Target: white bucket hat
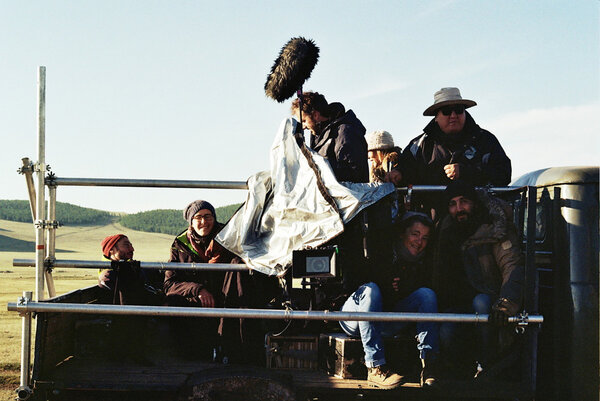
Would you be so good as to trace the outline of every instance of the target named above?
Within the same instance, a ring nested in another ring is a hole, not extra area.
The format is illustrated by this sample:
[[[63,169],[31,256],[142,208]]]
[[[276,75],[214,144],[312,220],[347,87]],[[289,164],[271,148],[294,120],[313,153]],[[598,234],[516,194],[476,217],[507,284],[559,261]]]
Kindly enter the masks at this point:
[[[365,137],[368,147],[368,151],[381,150],[390,149],[394,148],[394,141],[392,135],[388,132],[383,130],[379,130],[368,133]]]
[[[424,116],[435,116],[440,108],[449,105],[460,104],[465,106],[465,109],[476,105],[477,103],[474,101],[462,98],[459,89],[454,87],[447,87],[441,89],[434,94],[434,104],[427,108],[423,113]]]

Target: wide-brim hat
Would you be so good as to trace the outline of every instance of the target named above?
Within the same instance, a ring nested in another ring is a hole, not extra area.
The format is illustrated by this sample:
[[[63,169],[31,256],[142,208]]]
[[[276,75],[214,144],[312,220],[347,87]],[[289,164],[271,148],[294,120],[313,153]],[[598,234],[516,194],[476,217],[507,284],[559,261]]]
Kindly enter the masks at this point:
[[[445,106],[458,104],[463,105],[467,108],[474,107],[477,103],[473,100],[463,99],[458,88],[452,87],[448,87],[438,90],[434,95],[434,104],[427,108],[423,113],[424,116],[434,116],[437,114],[437,110]]]

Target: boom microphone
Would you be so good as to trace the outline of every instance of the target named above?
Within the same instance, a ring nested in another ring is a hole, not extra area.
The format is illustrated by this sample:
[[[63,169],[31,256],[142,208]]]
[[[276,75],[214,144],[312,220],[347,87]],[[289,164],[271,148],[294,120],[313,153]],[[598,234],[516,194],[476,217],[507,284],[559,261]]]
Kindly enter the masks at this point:
[[[318,60],[319,54],[319,49],[312,40],[308,40],[302,37],[297,37],[290,40],[282,49],[278,57],[275,61],[264,87],[267,96],[272,98],[280,103],[291,97],[299,90],[301,90],[303,84],[310,76]]]

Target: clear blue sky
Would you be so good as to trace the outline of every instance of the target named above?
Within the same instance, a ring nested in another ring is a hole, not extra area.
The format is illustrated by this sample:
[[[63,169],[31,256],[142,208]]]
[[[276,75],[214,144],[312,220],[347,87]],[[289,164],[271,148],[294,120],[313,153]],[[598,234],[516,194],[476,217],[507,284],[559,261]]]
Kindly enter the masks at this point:
[[[497,135],[513,163],[513,178],[528,171],[551,166],[599,164],[600,104],[599,0],[564,1],[533,0],[527,1],[267,1],[81,1],[0,1],[0,130],[2,137],[0,164],[0,199],[27,199],[24,179],[16,171],[25,155],[36,161],[36,81],[38,65],[47,66],[46,161],[59,177],[151,178],[245,181],[252,174],[269,168],[269,150],[278,125],[289,113],[290,100],[282,105],[266,97],[262,87],[280,48],[293,36],[312,38],[320,48],[320,61],[304,88],[324,93],[329,101],[341,101],[361,119],[368,130],[387,129],[402,148],[429,122],[421,113],[433,102],[433,92],[444,86],[459,86],[464,97],[479,103],[471,111],[477,123]],[[58,200],[98,209],[131,212],[161,208],[182,208],[190,201],[203,197],[217,206],[244,201],[246,192],[180,189],[60,188]]]

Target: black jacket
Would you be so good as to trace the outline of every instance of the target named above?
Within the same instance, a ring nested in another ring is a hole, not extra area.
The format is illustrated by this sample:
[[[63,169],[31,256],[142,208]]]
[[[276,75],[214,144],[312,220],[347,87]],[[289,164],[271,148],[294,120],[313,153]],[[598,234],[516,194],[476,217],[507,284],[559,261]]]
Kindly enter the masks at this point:
[[[511,162],[496,137],[491,133],[479,127],[467,111],[466,116],[465,127],[461,133],[448,135],[443,133],[434,118],[425,128],[424,133],[410,141],[402,153],[402,161],[401,165],[403,178],[406,184],[436,185],[447,185],[451,182],[444,172],[443,167],[448,164],[460,163],[460,178],[465,181],[475,186],[484,186],[490,184],[494,186],[507,186],[511,179]]]
[[[206,289],[215,297],[219,297],[223,282],[224,274],[220,272],[212,272],[199,270],[187,271],[166,270],[163,288],[166,296],[180,296],[191,300],[196,298],[202,289]],[[172,244],[169,262],[184,263],[230,263],[235,256],[215,241],[211,239],[203,252],[199,254],[189,242],[186,234],[187,230],[176,237]],[[223,225],[215,221],[215,225],[208,238],[214,238],[218,232],[222,229]]]
[[[424,287],[431,287],[431,276],[432,272],[431,265],[431,260],[428,253],[423,254],[413,260],[403,257],[401,250],[401,239],[397,238],[394,245],[393,263],[378,267],[376,282],[383,294],[384,310],[393,310],[395,304],[399,301],[405,298],[418,289]],[[399,278],[398,287],[398,291],[394,290],[393,285],[394,278]]]
[[[331,103],[330,108],[330,119],[319,135],[311,135],[311,148],[316,152],[328,160],[338,181],[358,182],[369,182],[369,173],[367,155],[367,144],[364,137],[366,130],[362,123],[358,119],[352,110],[345,112],[344,106],[338,103]]]

